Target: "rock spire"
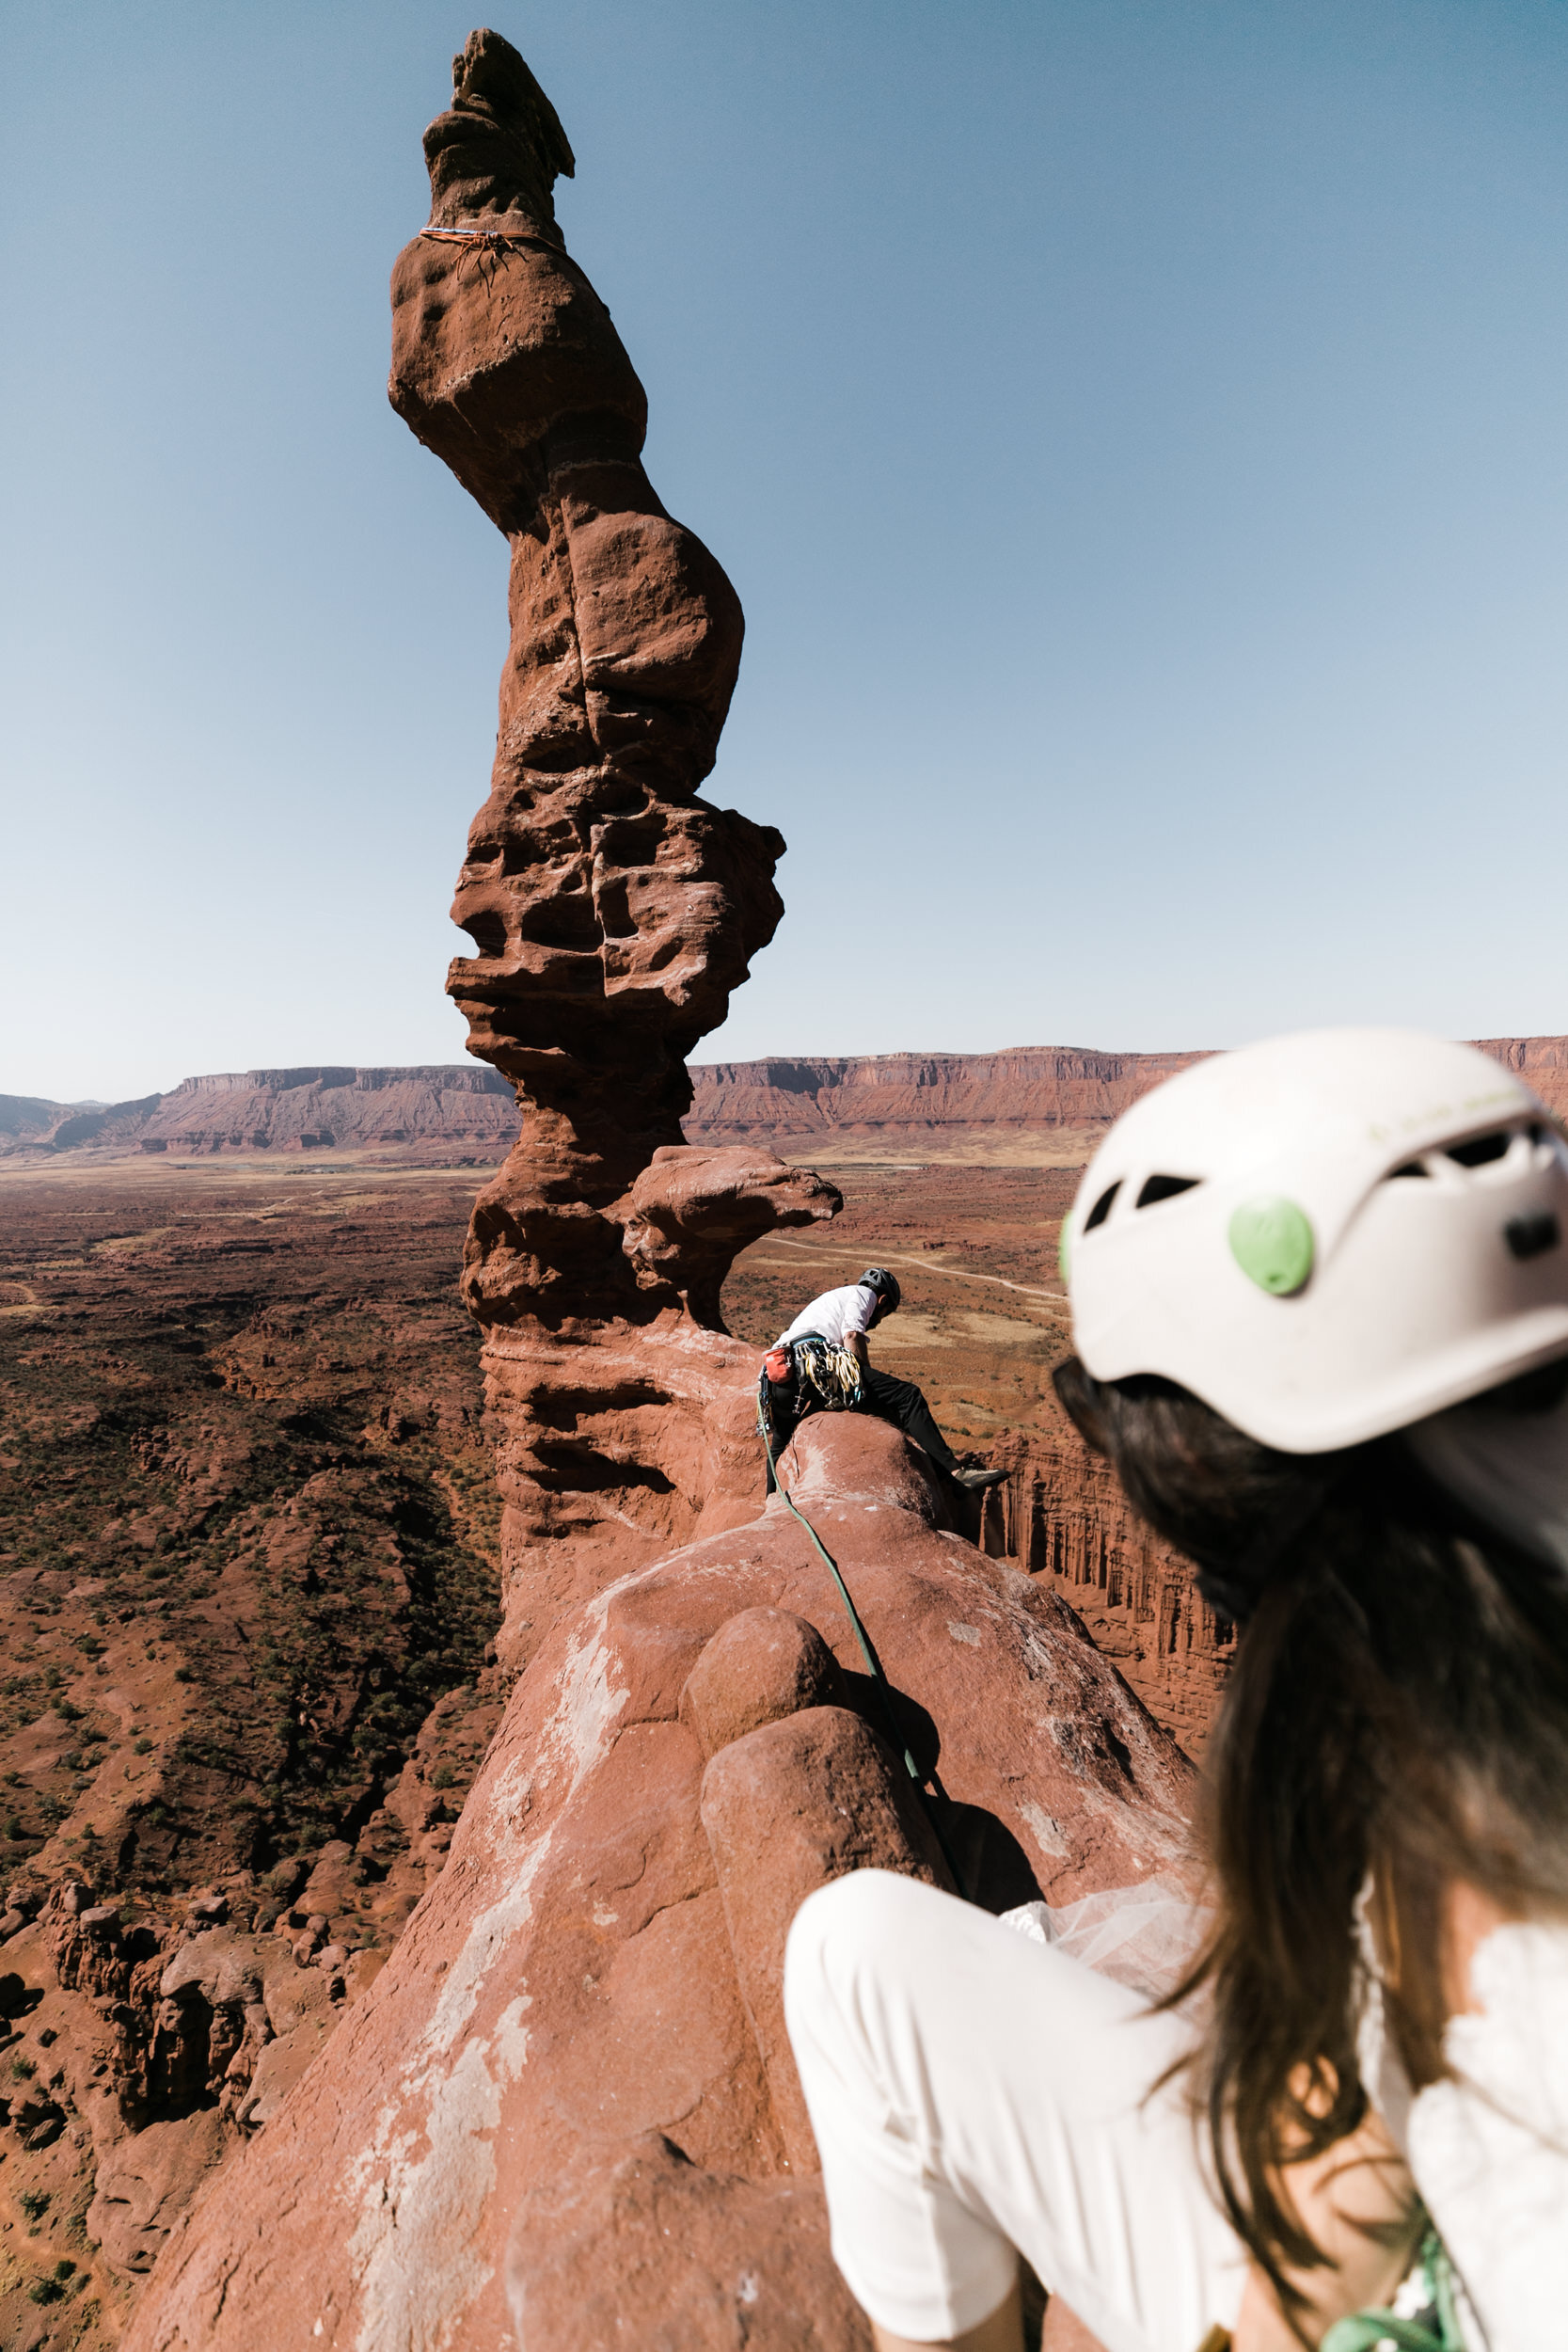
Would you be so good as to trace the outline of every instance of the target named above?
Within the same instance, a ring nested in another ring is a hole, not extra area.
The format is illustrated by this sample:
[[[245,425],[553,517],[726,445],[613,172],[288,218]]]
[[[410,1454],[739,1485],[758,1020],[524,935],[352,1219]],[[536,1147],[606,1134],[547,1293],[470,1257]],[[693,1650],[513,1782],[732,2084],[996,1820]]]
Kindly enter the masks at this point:
[[[691,1091],[684,1064],[774,930],[783,909],[771,878],[784,843],[777,833],[697,797],[714,761],[740,661],[744,617],[726,574],[694,533],[666,513],[641,464],[647,399],[605,306],[562,245],[551,191],[574,159],[554,110],[518,54],[495,32],[476,32],[454,61],[452,104],[424,135],[433,191],[431,227],[401,254],[393,277],[392,405],[509,537],[511,628],[490,794],[471,828],[452,915],[474,943],[447,983],[470,1025],[469,1050],[515,1082],[524,1124],[517,1152],[475,1216],[467,1295],[485,1325],[594,1311],[644,1321],[670,1300],[671,1285],[640,1287],[612,1207],[659,1150],[678,1147]]]
[[[473,821],[452,914],[474,949],[452,963],[448,988],[469,1022],[469,1049],[516,1086],[522,1131],[505,1168],[476,1202],[466,1252],[463,1295],[486,1334],[486,1377],[499,1424],[508,1574],[520,1600],[502,1643],[520,1665],[549,1615],[538,1581],[563,1598],[558,1534],[574,1533],[573,1591],[594,1586],[584,1538],[602,1526],[622,1568],[629,1532],[659,1544],[752,1512],[757,1477],[740,1356],[722,1342],[719,1290],[736,1251],[771,1228],[832,1216],[839,1194],[763,1148],[687,1149],[679,1123],[692,1094],[685,1062],[777,927],[779,834],[698,797],[714,761],[740,661],[744,617],[726,574],[695,534],[665,512],[641,464],[647,399],[605,305],[563,246],[551,192],[574,158],[554,109],[517,52],[488,30],[473,33],[453,64],[453,103],[425,133],[433,211],[393,268],[392,405],[510,540],[510,627],[490,795]]]

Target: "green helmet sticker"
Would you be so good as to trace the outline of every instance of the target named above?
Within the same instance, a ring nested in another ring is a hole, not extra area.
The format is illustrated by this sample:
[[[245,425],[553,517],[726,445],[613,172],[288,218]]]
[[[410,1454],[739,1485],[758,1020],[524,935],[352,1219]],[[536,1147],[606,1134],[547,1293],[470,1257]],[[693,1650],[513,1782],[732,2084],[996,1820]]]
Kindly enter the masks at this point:
[[[1237,1207],[1228,1228],[1229,1248],[1238,1264],[1250,1279],[1272,1296],[1287,1296],[1300,1290],[1312,1271],[1315,1246],[1311,1225],[1304,1212],[1289,1199],[1277,1196],[1259,1198]]]
[[[1058,1237],[1058,1264],[1061,1279],[1065,1286],[1070,1286],[1071,1232],[1071,1216],[1069,1212],[1061,1221]]]

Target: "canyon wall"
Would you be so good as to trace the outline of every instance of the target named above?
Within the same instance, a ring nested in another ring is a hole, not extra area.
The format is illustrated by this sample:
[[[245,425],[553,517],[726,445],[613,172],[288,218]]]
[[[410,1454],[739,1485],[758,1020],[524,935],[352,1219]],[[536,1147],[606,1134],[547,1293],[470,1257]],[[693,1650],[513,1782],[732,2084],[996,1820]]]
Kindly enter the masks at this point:
[[[779,1057],[693,1066],[693,1101],[684,1130],[694,1143],[765,1141],[786,1156],[882,1148],[907,1156],[922,1150],[955,1158],[1009,1138],[1069,1144],[1085,1159],[1107,1126],[1147,1089],[1203,1057],[1199,1053],[1124,1054],[1075,1048],[1022,1047],[988,1055],[908,1054],[840,1058]],[[1568,1118],[1568,1036],[1479,1040],[1481,1048],[1516,1072],[1559,1118]]]
[[[979,1543],[984,1550],[1046,1581],[1071,1607],[1102,1655],[1111,1660],[1145,1706],[1194,1758],[1200,1759],[1234,1648],[1235,1629],[1201,1600],[1190,1564],[1132,1513],[1109,1467],[1065,1426],[1056,1441],[1035,1435],[1006,1438],[988,1448],[989,1459],[1009,1470],[1007,1482],[983,1494]]]
[[[1031,1047],[981,1055],[915,1054],[840,1058],[784,1057],[691,1066],[692,1101],[680,1124],[687,1142],[710,1145],[765,1144],[789,1157],[850,1146],[961,1155],[1013,1139],[1042,1138],[1088,1151],[1109,1122],[1150,1086],[1200,1057],[1197,1054],[1138,1055],[1069,1048]],[[399,1067],[316,1066],[189,1077],[170,1091],[115,1104],[71,1104],[41,1098],[0,1095],[0,1156],[89,1152],[106,1159],[142,1152],[198,1155],[325,1149],[401,1148],[429,1159],[505,1154],[517,1136],[515,1088],[499,1071],[460,1064]],[[1568,1118],[1568,1037],[1481,1040],[1480,1043],[1524,1078],[1560,1118]]]
[[[785,1057],[693,1067],[693,1103],[685,1128],[692,1141],[744,1141],[766,1136],[780,1152],[801,1153],[850,1143],[951,1152],[1001,1137],[1065,1132],[1077,1137],[1102,1131],[1138,1094],[1202,1057],[1196,1052],[1166,1055],[1120,1054],[1071,1048],[1024,1047],[986,1055],[908,1054],[840,1058]]]
[[[424,1162],[499,1158],[516,1138],[515,1089],[495,1071],[470,1065],[399,1067],[310,1066],[192,1076],[168,1092],[118,1104],[64,1104],[28,1098],[0,1097],[0,1156],[84,1153],[106,1160],[135,1154],[204,1156],[251,1152],[412,1148]]]

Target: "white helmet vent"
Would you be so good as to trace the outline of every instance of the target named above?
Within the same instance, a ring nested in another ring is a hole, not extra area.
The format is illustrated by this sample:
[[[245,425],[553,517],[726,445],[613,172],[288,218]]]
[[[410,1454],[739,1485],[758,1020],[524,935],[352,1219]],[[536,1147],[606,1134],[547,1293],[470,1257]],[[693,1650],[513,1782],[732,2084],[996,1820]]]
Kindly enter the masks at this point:
[[[1499,1160],[1505,1156],[1513,1140],[1513,1131],[1497,1131],[1447,1147],[1447,1156],[1462,1167],[1476,1168]]]
[[[1109,1215],[1117,1196],[1120,1189],[1119,1178],[1100,1194],[1085,1222],[1084,1232],[1087,1233],[1104,1223]]]
[[[1135,1206],[1140,1209],[1154,1205],[1196,1188],[1203,1180],[1199,1178],[1180,1176],[1164,1173],[1153,1173],[1146,1180],[1137,1196]]]

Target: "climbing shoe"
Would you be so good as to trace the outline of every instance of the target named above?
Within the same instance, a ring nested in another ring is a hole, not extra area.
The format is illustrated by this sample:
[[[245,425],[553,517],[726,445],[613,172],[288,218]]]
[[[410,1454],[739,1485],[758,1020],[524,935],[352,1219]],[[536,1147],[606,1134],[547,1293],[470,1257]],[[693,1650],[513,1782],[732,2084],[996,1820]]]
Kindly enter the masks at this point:
[[[960,1469],[953,1473],[956,1484],[967,1490],[984,1489],[1004,1482],[1009,1474],[1006,1469]]]

